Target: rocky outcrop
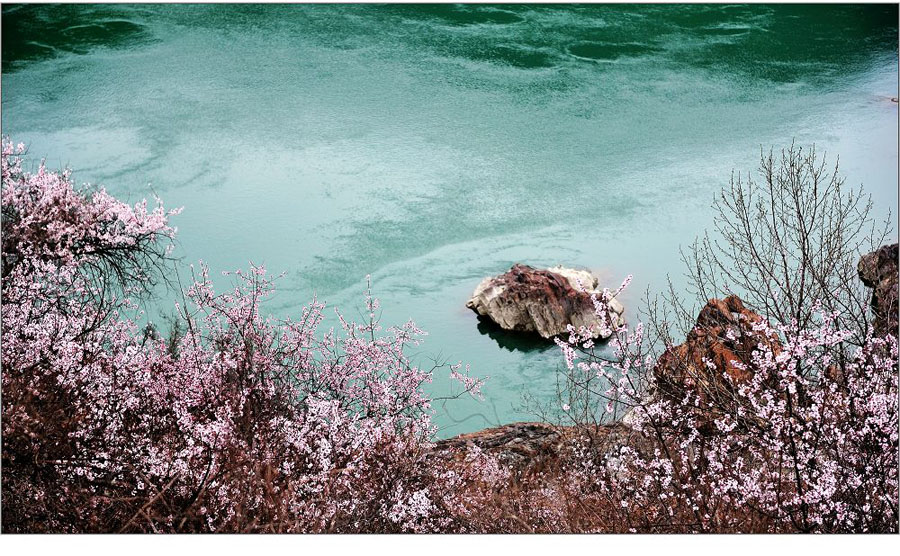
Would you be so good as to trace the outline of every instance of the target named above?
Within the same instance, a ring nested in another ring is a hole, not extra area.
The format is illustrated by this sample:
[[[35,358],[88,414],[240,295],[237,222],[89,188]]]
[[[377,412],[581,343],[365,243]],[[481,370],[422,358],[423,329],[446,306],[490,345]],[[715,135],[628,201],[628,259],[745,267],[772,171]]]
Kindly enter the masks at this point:
[[[689,390],[702,398],[696,424],[702,434],[711,434],[716,430],[713,420],[719,417],[717,408],[726,408],[735,401],[734,390],[752,378],[751,355],[759,344],[767,345],[776,356],[783,350],[777,335],[754,330],[754,325],[764,321],[762,316],[745,307],[739,296],[732,295],[722,299],[710,299],[697,316],[695,325],[682,344],[667,349],[652,368],[657,386],[648,396],[663,396],[679,404]],[[587,441],[594,448],[611,454],[621,446],[650,451],[653,445],[631,428],[630,414],[614,425],[588,427],[558,426],[536,422],[520,422],[461,435],[436,442],[435,452],[442,457],[461,459],[472,446],[496,456],[500,462],[519,472],[557,467],[568,458],[579,441]],[[524,265],[516,265],[506,274],[482,281],[467,305],[481,314],[489,315],[505,328],[515,330],[543,330],[542,335],[554,325],[560,333],[566,330],[563,320],[579,326],[586,321],[560,315],[578,314],[590,296],[578,291],[578,280],[589,290],[597,291],[597,280],[587,272],[556,267],[539,271]],[[858,275],[865,285],[873,289],[872,308],[876,333],[898,332],[898,244],[892,244],[863,256],[858,263]],[[828,368],[826,376],[835,370]]]
[[[544,465],[555,465],[570,454],[570,450],[577,445],[577,440],[581,439],[595,446],[606,446],[611,449],[624,444],[632,444],[632,437],[636,434],[630,428],[622,424],[574,427],[576,426],[556,426],[539,422],[519,422],[461,435],[448,439],[437,441],[434,452],[445,457],[462,457],[470,448],[475,447],[486,453],[497,457],[498,461],[513,470],[522,471],[538,468]]]
[[[860,258],[857,268],[859,277],[867,287],[873,288],[871,304],[871,308],[874,316],[873,323],[876,335],[883,335],[889,333],[898,334],[898,244],[886,245],[871,253],[867,254]]]
[[[485,452],[496,456],[501,463],[516,466],[520,466],[533,461],[542,456],[553,455],[557,453],[563,437],[558,427],[538,422],[519,422],[461,435],[436,442],[437,451],[453,453],[463,453],[469,448],[474,446]]]
[[[735,388],[752,377],[751,354],[759,344],[768,345],[775,354],[781,353],[781,345],[776,335],[754,330],[753,325],[762,321],[763,317],[745,307],[738,296],[732,295],[724,299],[710,299],[705,307],[699,313],[695,326],[688,334],[684,343],[667,349],[659,359],[653,371],[657,382],[654,394],[665,396],[673,401],[681,402],[686,392],[696,392],[705,407],[727,407],[734,398],[731,394]],[[708,414],[699,416],[700,429],[706,428],[716,416]]]
[[[526,265],[516,264],[505,274],[484,279],[476,288],[466,306],[487,317],[506,330],[534,332],[547,339],[567,332],[569,323],[577,329],[584,327],[590,330],[593,338],[609,336],[597,315],[591,297],[592,293],[600,293],[598,279],[589,272],[560,267],[538,270]],[[614,299],[609,302],[610,318],[615,324],[622,324],[623,305]],[[580,290],[579,281],[585,290]]]
[[[723,299],[710,299],[700,312],[684,343],[667,349],[653,368],[657,386],[648,396],[663,396],[681,404],[687,391],[698,393],[703,402],[696,416],[697,429],[704,434],[710,434],[716,429],[713,420],[719,417],[716,407],[726,408],[734,399],[732,391],[751,378],[751,355],[759,343],[767,344],[776,355],[782,348],[777,336],[754,330],[753,325],[761,322],[763,317],[745,307],[738,296],[733,295]],[[519,472],[525,472],[558,465],[567,459],[578,445],[590,445],[592,449],[611,455],[623,445],[640,451],[652,449],[650,441],[634,431],[627,414],[620,422],[611,425],[585,426],[558,426],[535,422],[514,423],[463,435],[437,442],[435,450],[439,456],[460,459],[472,446],[496,456],[500,462]]]

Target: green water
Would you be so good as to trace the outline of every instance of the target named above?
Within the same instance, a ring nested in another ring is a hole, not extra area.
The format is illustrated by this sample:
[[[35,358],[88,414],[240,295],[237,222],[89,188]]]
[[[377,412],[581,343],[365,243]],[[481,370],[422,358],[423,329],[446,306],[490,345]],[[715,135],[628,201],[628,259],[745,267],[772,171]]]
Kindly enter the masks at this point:
[[[468,361],[474,374],[489,375],[484,403],[466,399],[437,409],[443,436],[533,417],[519,411],[524,391],[546,401],[555,392],[558,349],[486,329],[463,304],[481,277],[505,271],[513,262],[593,268],[612,286],[631,272],[635,282],[623,298],[631,322],[644,288],[662,289],[666,274],[681,275],[678,250],[711,224],[709,201],[734,170],[753,169],[761,146],[812,143],[840,157],[844,174],[873,195],[880,215],[897,205],[898,106],[888,99],[898,95],[897,6],[562,6],[183,5],[3,6],[2,17],[2,130],[53,166],[72,165],[76,180],[102,184],[132,202],[157,192],[169,206],[186,207],[176,221],[184,264],[204,259],[215,272],[243,267],[250,260],[287,273],[268,309],[279,316],[294,313],[315,295],[355,316],[362,304],[365,275],[370,273],[388,324],[412,318],[430,334],[416,357]],[[451,386],[442,374],[428,388],[438,396]]]

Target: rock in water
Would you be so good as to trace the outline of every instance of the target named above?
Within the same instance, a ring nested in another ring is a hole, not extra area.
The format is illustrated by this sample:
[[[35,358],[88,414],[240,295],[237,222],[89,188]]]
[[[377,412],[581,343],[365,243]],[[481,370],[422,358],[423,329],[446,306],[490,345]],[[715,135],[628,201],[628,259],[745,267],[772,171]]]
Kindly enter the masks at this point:
[[[860,280],[868,287],[873,288],[871,306],[874,317],[873,323],[876,335],[884,335],[888,333],[898,334],[898,243],[886,245],[871,253],[865,255],[859,260],[857,269]]]
[[[484,279],[477,287],[466,305],[480,315],[486,316],[506,330],[534,332],[547,339],[567,332],[569,323],[577,329],[584,327],[590,330],[593,338],[608,338],[610,334],[597,315],[591,297],[592,293],[600,293],[598,279],[589,272],[559,266],[544,270],[535,269],[526,265],[516,264],[505,274]],[[622,315],[625,308],[613,298],[608,305],[612,322],[617,325],[625,324]]]

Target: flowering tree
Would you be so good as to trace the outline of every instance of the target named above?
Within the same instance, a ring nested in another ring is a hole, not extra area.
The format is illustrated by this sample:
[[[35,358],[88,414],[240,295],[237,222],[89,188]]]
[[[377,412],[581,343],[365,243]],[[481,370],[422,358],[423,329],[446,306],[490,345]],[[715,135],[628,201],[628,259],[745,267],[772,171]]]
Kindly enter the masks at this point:
[[[796,297],[776,311],[751,294],[747,309],[735,295],[709,301],[681,346],[673,346],[660,319],[630,328],[614,319],[607,303],[629,284],[594,297],[595,309],[612,334],[612,354],[595,346],[588,331],[571,329],[568,341],[559,340],[566,362],[564,411],[575,425],[564,437],[568,456],[541,470],[542,477],[510,469],[476,448],[443,454],[433,446],[432,401],[421,390],[436,369],[417,368],[405,354],[425,334],[412,323],[384,329],[376,317],[378,302],[366,291],[367,320],[355,323],[338,314],[339,328],[321,332],[325,306],[315,300],[294,319],[277,320],[260,310],[276,284],[261,266],[233,273],[231,289],[217,293],[204,264],[196,268],[177,308],[176,332],[165,339],[140,329],[136,298],[147,293],[166,263],[175,231],[162,204],[127,206],[101,190],[74,187],[68,172],[22,170],[23,147],[2,146],[2,488],[4,531],[280,532],[475,531],[741,531],[887,532],[897,530],[897,334],[877,335],[834,305],[847,296],[808,305]],[[477,395],[482,383],[454,364],[449,370],[465,393]],[[822,288],[834,282],[811,277]],[[847,261],[830,267],[845,272]]]
[[[835,314],[841,328],[856,333],[848,341],[862,343],[872,323],[868,310],[871,294],[857,277],[857,263],[861,255],[875,250],[890,237],[890,218],[879,225],[873,216],[873,201],[861,189],[846,186],[836,161],[832,167],[813,147],[806,149],[793,144],[779,153],[761,153],[757,177],[735,175],[712,204],[716,214],[713,233],[707,233],[682,253],[690,289],[703,304],[709,298],[738,294],[753,309],[780,323],[795,321],[803,328],[815,326],[818,307]],[[670,306],[680,305],[670,296]],[[685,317],[693,319],[693,311]]]
[[[621,507],[618,517],[624,530],[650,531],[773,532],[897,532],[898,487],[897,478],[898,418],[897,337],[869,338],[844,361],[836,362],[828,349],[845,342],[850,334],[835,328],[833,315],[823,314],[823,323],[810,331],[760,320],[749,331],[783,339],[779,347],[762,342],[752,348],[748,363],[733,362],[749,373],[739,380],[710,362],[706,370],[691,367],[677,397],[660,386],[662,378],[640,353],[641,331],[625,332],[615,360],[575,348],[587,340],[577,334],[563,346],[571,375],[597,375],[608,385],[605,391],[587,393],[609,400],[606,409],[612,413],[617,403],[632,408],[625,420],[634,434],[629,441],[586,446],[571,473],[573,489],[583,497],[593,496],[602,507]],[[817,365],[822,372],[814,378],[798,369]]]
[[[3,145],[2,434],[4,531],[424,531],[451,528],[463,502],[457,494],[461,483],[491,479],[489,461],[474,453],[471,465],[453,470],[431,464],[431,401],[421,390],[433,372],[413,366],[404,351],[424,334],[411,323],[383,330],[375,317],[377,302],[367,294],[370,321],[361,324],[340,318],[341,329],[318,333],[325,305],[313,301],[296,320],[277,321],[260,313],[260,304],[275,288],[263,267],[235,273],[233,290],[216,294],[205,266],[200,267],[178,308],[183,335],[168,341],[139,331],[133,296],[145,291],[155,268],[163,264],[175,231],[167,220],[178,211],[125,205],[102,191],[77,190],[66,172],[22,171],[22,146]],[[450,373],[463,382],[463,392],[477,394],[482,383],[453,366]]]
[[[859,236],[872,225],[857,193],[842,197],[839,178],[825,173],[813,154],[805,157],[795,148],[785,152],[779,167],[771,157],[763,159],[764,188],[738,181],[722,195],[718,228],[725,241],[707,240],[695,247],[688,264],[698,294],[732,294],[723,300],[711,299],[689,328],[686,343],[675,347],[662,311],[651,305],[651,326],[618,327],[605,306],[617,292],[606,292],[595,299],[597,312],[614,332],[611,355],[595,348],[587,332],[572,329],[568,341],[558,340],[566,361],[562,408],[572,421],[580,426],[611,424],[626,412],[627,440],[618,435],[614,442],[585,441],[571,468],[571,490],[606,512],[609,528],[634,531],[749,532],[896,532],[898,528],[898,353],[896,329],[879,338],[866,321],[868,300],[849,279],[862,245],[869,246],[881,235]],[[733,291],[746,293],[752,307],[747,309]]]

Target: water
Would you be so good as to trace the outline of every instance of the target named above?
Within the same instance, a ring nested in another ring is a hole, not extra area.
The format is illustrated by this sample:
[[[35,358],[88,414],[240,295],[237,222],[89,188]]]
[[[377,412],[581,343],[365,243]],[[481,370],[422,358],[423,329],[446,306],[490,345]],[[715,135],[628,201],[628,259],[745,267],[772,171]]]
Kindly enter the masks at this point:
[[[708,202],[733,172],[755,169],[761,147],[816,143],[830,154],[840,154],[843,174],[873,195],[880,215],[897,205],[897,104],[897,6],[549,6],[193,5],[3,6],[2,130],[53,166],[71,165],[77,180],[101,184],[130,202],[158,193],[168,205],[186,207],[176,221],[184,264],[204,259],[214,272],[245,267],[250,260],[287,273],[268,309],[279,316],[294,314],[315,295],[351,315],[359,315],[366,274],[370,274],[387,324],[412,318],[430,334],[416,358],[470,362],[473,374],[489,376],[484,402],[466,399],[437,408],[442,437],[533,416],[519,411],[525,391],[543,401],[552,399],[560,357],[557,348],[500,333],[482,324],[463,305],[480,278],[507,270],[514,262],[542,265],[564,264],[591,268],[614,286],[631,272],[635,281],[623,300],[632,323],[644,289],[661,289],[668,274],[678,282],[682,270],[677,251],[712,223]],[[435,395],[446,395],[452,387],[442,372],[428,388]]]

